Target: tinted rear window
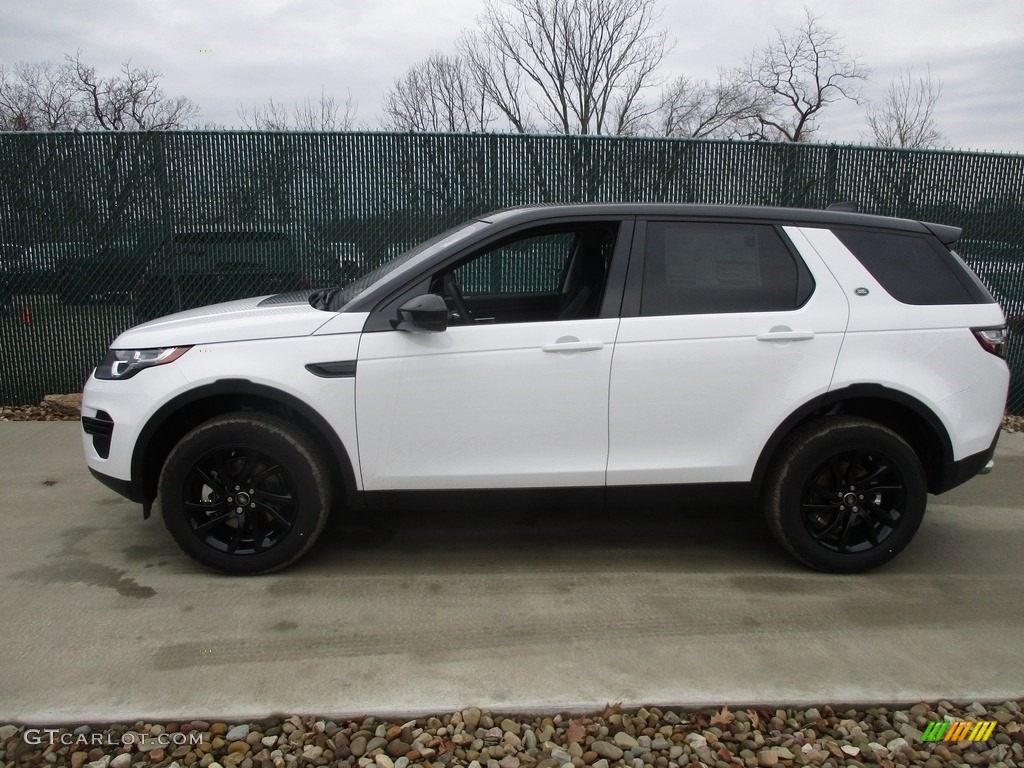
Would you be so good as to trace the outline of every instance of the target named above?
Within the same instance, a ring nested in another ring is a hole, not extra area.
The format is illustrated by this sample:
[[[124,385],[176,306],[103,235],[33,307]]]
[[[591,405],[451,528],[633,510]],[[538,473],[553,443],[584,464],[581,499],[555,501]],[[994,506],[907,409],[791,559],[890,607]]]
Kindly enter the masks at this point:
[[[834,228],[833,232],[892,297],[903,303],[917,305],[931,305],[989,303],[993,301],[991,295],[973,279],[964,266],[935,238],[925,235],[864,230]]]
[[[677,222],[649,222],[647,232],[647,242],[641,310],[642,316],[786,311],[795,309],[804,303],[813,289],[813,282],[805,265],[794,257],[773,227],[765,225],[721,223]]]

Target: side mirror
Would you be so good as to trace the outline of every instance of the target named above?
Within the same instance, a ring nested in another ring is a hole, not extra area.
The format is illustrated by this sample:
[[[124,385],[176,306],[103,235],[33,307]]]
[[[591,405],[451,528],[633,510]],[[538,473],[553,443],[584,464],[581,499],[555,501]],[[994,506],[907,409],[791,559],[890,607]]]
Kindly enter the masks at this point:
[[[408,301],[398,309],[398,317],[392,321],[392,325],[396,330],[411,332],[442,332],[446,330],[448,322],[448,308],[444,299],[436,294],[423,294]]]

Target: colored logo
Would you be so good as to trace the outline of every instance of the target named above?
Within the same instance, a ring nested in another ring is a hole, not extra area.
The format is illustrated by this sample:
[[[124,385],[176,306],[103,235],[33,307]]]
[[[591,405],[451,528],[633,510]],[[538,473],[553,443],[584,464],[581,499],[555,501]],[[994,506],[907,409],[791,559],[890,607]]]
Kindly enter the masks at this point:
[[[930,722],[923,732],[921,742],[932,742],[945,741],[949,742],[966,741],[973,741],[978,742],[988,740],[995,729],[996,721],[971,722],[965,721],[938,721]]]

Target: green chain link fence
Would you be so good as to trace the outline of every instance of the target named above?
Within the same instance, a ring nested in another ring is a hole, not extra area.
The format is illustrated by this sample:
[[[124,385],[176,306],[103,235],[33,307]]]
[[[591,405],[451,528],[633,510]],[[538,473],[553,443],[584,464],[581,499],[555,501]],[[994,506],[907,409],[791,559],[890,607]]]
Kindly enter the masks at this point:
[[[0,133],[0,404],[34,403],[45,393],[77,391],[110,342],[121,330],[150,317],[217,301],[345,281],[439,231],[487,210],[528,203],[583,201],[660,201],[824,207],[836,201],[854,201],[862,211],[958,225],[965,231],[958,249],[997,295],[1016,330],[1024,320],[1024,156],[832,146],[637,138],[359,133],[162,132],[158,133]],[[1012,386],[1010,411],[1024,413],[1024,351],[1011,341]]]

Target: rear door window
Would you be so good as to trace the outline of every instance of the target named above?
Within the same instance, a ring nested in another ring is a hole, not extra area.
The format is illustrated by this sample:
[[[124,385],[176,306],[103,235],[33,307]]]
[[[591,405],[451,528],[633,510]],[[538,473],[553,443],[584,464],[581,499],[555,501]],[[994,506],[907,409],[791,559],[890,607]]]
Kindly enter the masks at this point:
[[[789,248],[775,228],[769,225],[728,223],[670,222],[653,221],[647,224],[645,265],[640,313],[644,316],[785,311],[796,309],[806,301],[813,289],[813,281],[806,267]]]

